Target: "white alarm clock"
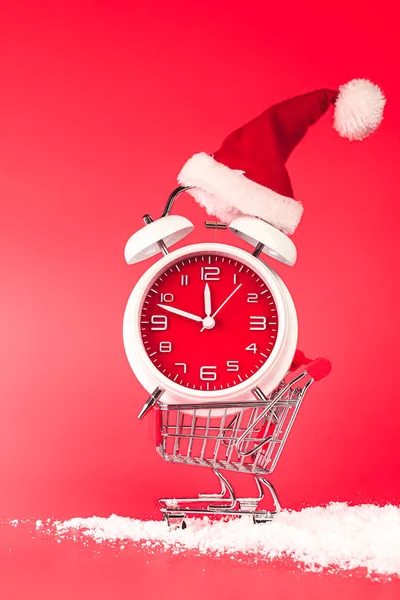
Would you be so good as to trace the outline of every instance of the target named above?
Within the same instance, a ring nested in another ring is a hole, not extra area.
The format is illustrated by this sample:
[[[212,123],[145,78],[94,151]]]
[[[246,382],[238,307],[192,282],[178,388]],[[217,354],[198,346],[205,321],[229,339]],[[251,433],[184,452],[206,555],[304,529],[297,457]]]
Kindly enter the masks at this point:
[[[223,243],[204,243],[186,246],[170,252],[169,248],[190,233],[194,227],[187,218],[169,214],[175,199],[185,188],[180,187],[171,195],[161,219],[154,221],[147,214],[144,218],[146,225],[131,236],[126,245],[125,258],[130,265],[162,252],[163,256],[144,273],[130,295],[124,315],[123,336],[127,358],[136,377],[150,395],[149,404],[163,393],[163,402],[172,404],[209,403],[214,400],[229,403],[245,400],[256,387],[266,395],[277,387],[289,369],[296,349],[298,331],[295,307],[289,292],[282,280],[261,258],[262,252],[290,266],[296,262],[296,249],[290,238],[264,221],[255,217],[243,216],[233,220],[228,228],[251,245],[250,252]],[[222,223],[206,223],[217,228],[226,228]]]

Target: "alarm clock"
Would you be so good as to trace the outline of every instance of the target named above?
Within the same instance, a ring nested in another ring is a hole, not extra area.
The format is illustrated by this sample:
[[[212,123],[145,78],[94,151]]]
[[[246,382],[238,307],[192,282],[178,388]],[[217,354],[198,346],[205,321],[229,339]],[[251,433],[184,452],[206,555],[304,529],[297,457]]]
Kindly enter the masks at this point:
[[[163,393],[163,402],[170,404],[198,404],[216,401],[228,405],[248,399],[254,389],[260,388],[266,396],[277,387],[288,371],[296,349],[298,330],[296,311],[291,295],[280,277],[265,261],[265,255],[291,266],[296,262],[296,248],[291,239],[264,220],[250,216],[239,216],[230,223],[229,229],[249,244],[249,251],[223,243],[200,243],[171,250],[172,246],[190,234],[194,227],[186,217],[170,214],[175,198],[189,188],[179,187],[171,194],[161,218],[154,220],[148,215],[143,216],[145,226],[130,237],[125,248],[125,259],[129,265],[162,253],[162,257],[149,267],[136,284],[127,302],[123,323],[123,341],[129,363],[137,379],[150,395],[148,406]],[[223,229],[227,227],[224,223],[207,222],[205,226]]]

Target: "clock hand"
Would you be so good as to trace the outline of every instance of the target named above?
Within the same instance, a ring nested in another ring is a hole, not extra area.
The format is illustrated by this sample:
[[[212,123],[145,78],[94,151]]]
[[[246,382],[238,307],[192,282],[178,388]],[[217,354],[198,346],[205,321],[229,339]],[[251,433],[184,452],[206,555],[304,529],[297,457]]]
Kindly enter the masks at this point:
[[[205,313],[207,317],[211,317],[211,298],[210,289],[208,283],[206,283],[204,291],[204,297]]]
[[[239,284],[233,291],[219,307],[214,313],[212,316],[213,319],[223,307],[230,299],[239,289],[242,285],[243,284]]]
[[[158,304],[158,306],[168,311],[186,318],[191,319],[198,322],[203,322],[203,318],[188,312],[175,308],[171,306],[162,304]]]
[[[220,311],[223,307],[230,299],[239,289],[242,285],[243,284],[239,284],[233,291],[225,300],[214,313],[215,314],[211,315],[211,319],[215,319],[214,318]],[[203,326],[204,327],[200,330],[202,331],[206,328]]]

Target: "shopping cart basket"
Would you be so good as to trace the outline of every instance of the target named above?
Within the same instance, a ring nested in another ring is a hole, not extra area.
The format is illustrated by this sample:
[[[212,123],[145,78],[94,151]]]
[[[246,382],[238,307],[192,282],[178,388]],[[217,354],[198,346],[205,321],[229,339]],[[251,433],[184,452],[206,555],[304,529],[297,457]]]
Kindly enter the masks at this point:
[[[200,515],[248,515],[257,523],[271,521],[281,508],[275,489],[265,477],[275,469],[304,397],[313,382],[322,379],[330,372],[331,366],[328,360],[320,358],[315,360],[306,359],[302,352],[297,351],[290,370],[279,386],[266,397],[258,387],[253,390],[254,399],[233,404],[223,402],[180,404],[167,404],[162,402],[162,391],[157,389],[146,404],[140,416],[153,407],[155,422],[157,451],[164,460],[181,464],[206,467],[212,469],[219,481],[221,489],[219,493],[201,494],[196,498],[164,498],[159,500],[159,507],[170,527],[185,527],[185,516]],[[255,497],[236,497],[233,487],[219,470],[226,470],[249,473],[253,476],[257,492]],[[259,509],[267,491],[270,495],[275,510]]]

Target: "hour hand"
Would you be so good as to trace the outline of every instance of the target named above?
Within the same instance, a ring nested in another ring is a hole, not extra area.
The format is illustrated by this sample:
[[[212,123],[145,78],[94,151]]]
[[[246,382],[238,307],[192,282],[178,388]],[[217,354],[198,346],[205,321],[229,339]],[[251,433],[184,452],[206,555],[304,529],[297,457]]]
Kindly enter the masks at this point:
[[[203,318],[183,310],[178,309],[168,305],[162,304],[158,304],[159,307],[164,309],[165,310],[170,312],[181,316],[198,322],[202,322]]]
[[[210,284],[206,283],[204,291],[204,297],[205,313],[207,317],[211,317],[211,297],[209,285]]]

